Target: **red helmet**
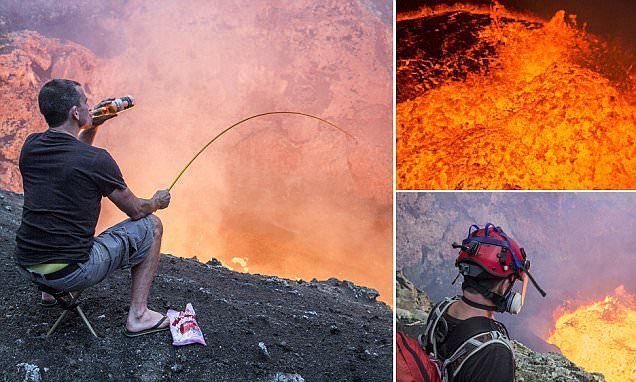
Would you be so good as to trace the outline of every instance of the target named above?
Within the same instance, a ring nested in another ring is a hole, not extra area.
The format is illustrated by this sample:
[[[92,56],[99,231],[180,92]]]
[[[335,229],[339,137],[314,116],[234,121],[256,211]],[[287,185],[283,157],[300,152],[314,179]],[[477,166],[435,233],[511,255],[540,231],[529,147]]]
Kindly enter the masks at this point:
[[[455,264],[463,275],[476,277],[485,272],[496,278],[507,278],[513,275],[520,279],[530,266],[523,248],[519,246],[517,242],[507,236],[501,228],[488,223],[482,228],[474,224],[469,229],[467,238],[463,240],[461,245],[453,242],[453,248],[460,248]]]
[[[461,299],[469,305],[482,309],[502,312],[507,311],[514,314],[519,312],[524,301],[528,282],[529,279],[544,298],[546,294],[540,287],[529,272],[530,265],[524,249],[520,247],[517,242],[509,238],[500,227],[488,223],[482,228],[474,224],[469,227],[467,238],[463,240],[462,244],[452,243],[453,248],[459,248],[460,251],[455,263],[461,275],[465,276],[462,288],[466,285],[475,289],[493,302],[494,306],[479,304],[464,297]],[[500,295],[485,287],[473,279],[494,278],[500,279],[511,278],[511,282],[504,295]],[[522,281],[521,293],[511,292],[516,279]]]

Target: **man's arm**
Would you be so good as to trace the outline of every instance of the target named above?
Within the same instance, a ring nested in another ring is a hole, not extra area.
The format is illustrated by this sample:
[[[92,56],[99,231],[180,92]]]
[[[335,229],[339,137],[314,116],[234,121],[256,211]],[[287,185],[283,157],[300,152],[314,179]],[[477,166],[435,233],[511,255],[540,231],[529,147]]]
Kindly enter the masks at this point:
[[[138,220],[156,211],[157,210],[167,208],[170,202],[170,195],[168,190],[158,190],[151,199],[144,199],[136,197],[129,188],[124,189],[116,189],[109,194],[108,197],[118,208],[129,216],[133,220]]]

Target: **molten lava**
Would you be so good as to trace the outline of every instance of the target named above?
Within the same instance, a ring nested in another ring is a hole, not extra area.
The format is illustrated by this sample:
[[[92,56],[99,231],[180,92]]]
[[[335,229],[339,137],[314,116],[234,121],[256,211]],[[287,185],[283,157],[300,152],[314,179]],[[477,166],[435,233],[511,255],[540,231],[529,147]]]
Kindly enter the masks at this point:
[[[400,58],[400,43],[398,39],[398,104],[396,109],[397,127],[397,188],[402,189],[630,189],[636,187],[636,98],[633,60],[628,53],[593,36],[577,25],[575,17],[560,10],[549,22],[511,12],[499,6],[488,8],[454,6],[425,9],[416,14],[403,15],[398,21],[398,33],[411,48]],[[414,43],[420,33],[443,42],[422,48]]]
[[[559,347],[562,353],[571,360],[589,371],[603,373],[608,382],[619,382],[636,381],[636,296],[625,291],[624,287],[620,286],[615,290],[614,294],[606,296],[603,300],[581,306],[572,311],[564,311],[559,315],[552,333],[546,341]]]

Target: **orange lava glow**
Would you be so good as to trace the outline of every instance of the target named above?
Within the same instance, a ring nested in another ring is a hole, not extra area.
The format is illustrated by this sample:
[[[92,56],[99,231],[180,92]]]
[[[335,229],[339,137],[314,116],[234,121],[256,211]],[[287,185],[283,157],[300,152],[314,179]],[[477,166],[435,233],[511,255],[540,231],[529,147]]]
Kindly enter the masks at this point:
[[[157,213],[165,225],[161,252],[205,262],[215,257],[236,271],[296,278],[325,280],[334,277],[379,290],[382,301],[392,305],[392,184],[391,29],[360,3],[298,1],[285,8],[269,2],[247,2],[239,8],[232,2],[220,2],[213,7],[205,2],[177,2],[162,0],[151,8],[145,0],[134,0],[127,8],[126,18],[109,20],[122,42],[121,53],[103,59],[96,74],[101,95],[132,94],[137,106],[107,123],[96,138],[96,144],[109,150],[120,165],[125,180],[135,194],[146,198],[170,183],[193,155],[221,130],[250,115],[276,110],[290,110],[310,113],[330,121],[356,137],[356,142],[324,123],[297,116],[266,116],[238,126],[209,147],[193,164],[173,188],[171,206]],[[111,204],[105,202],[99,228],[103,229],[126,217]]]
[[[479,32],[479,41],[495,48],[495,54],[484,58],[488,63],[487,69],[469,72],[464,79],[443,79],[416,97],[399,103],[396,108],[397,128],[397,189],[636,189],[636,83],[630,55],[586,32],[585,27],[577,24],[575,17],[560,10],[549,22],[507,11],[501,6],[483,8],[457,5],[452,7],[437,7],[401,16],[404,20],[459,11],[490,16],[491,22]],[[436,71],[451,67],[441,58]],[[537,27],[529,28],[527,22],[538,23]]]
[[[564,355],[577,364],[589,371],[602,373],[608,382],[621,382],[636,381],[636,296],[628,293],[621,285],[610,295],[599,301],[581,306],[572,311],[559,312],[555,327],[546,341],[559,347]]]

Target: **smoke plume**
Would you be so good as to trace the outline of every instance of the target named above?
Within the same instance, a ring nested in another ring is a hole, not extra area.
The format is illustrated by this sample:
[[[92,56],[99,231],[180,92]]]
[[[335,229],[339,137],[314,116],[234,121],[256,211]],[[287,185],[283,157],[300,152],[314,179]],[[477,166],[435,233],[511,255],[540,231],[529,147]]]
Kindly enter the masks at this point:
[[[314,114],[333,122],[357,138],[353,140],[325,124],[295,116],[274,116],[257,119],[234,129],[206,151],[173,188],[171,206],[157,215],[165,222],[162,251],[206,261],[214,257],[236,270],[306,279],[336,277],[379,289],[384,301],[391,302],[392,101],[391,6],[382,1],[283,2],[279,1],[133,1],[106,2],[86,1],[71,5],[37,1],[30,4],[12,0],[3,5],[4,29],[34,28],[42,33],[86,45],[99,57],[89,89],[93,104],[104,98],[132,94],[138,105],[101,127],[95,145],[107,148],[119,164],[129,187],[137,196],[150,197],[156,189],[166,188],[194,153],[223,128],[249,115],[276,110],[290,110]],[[103,229],[125,217],[105,201],[98,229]]]

